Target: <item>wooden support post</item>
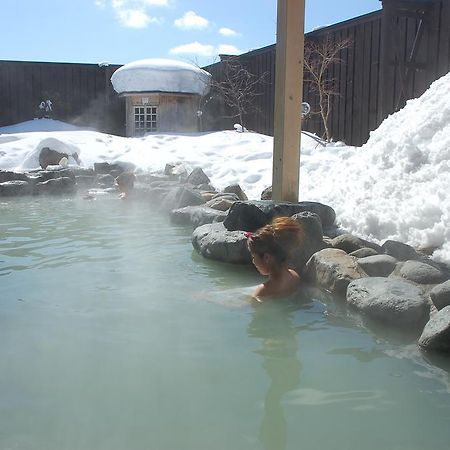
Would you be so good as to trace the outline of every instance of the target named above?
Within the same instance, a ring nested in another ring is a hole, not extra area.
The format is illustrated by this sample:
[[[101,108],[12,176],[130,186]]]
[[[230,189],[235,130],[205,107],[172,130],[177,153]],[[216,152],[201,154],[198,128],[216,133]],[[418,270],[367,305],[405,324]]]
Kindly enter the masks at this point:
[[[305,5],[305,0],[278,0],[276,58],[275,93],[274,126],[274,140],[272,194],[273,200],[298,202],[301,134],[301,107],[303,88],[304,29]]]

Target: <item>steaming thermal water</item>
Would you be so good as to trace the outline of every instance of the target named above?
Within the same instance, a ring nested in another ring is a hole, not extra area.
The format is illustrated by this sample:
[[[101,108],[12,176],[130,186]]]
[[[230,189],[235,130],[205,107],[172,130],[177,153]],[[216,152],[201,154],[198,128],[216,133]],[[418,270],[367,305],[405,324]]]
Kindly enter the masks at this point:
[[[260,282],[253,269],[205,261],[192,252],[189,229],[171,227],[167,219],[145,204],[106,199],[34,200],[0,202],[0,449],[77,450],[190,449],[194,450],[265,449],[447,449],[450,436],[450,385],[448,360],[439,361],[442,368],[427,363],[412,344],[400,343],[379,330],[370,332],[354,324],[355,320],[312,297],[252,305],[241,289]]]

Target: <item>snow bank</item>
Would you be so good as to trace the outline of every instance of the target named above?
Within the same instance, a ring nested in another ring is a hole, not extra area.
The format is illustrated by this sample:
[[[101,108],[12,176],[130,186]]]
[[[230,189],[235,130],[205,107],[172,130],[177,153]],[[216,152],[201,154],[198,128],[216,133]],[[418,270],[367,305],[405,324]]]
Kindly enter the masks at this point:
[[[129,92],[166,92],[189,93],[193,94],[204,95],[209,91],[211,74],[193,65],[181,61],[166,59],[145,59],[126,64],[114,72],[111,78],[111,81],[116,92],[120,93]]]
[[[68,131],[79,130],[83,128],[81,128],[61,121],[45,118],[40,119],[35,119],[16,124],[10,126],[0,127],[0,134],[24,133],[27,132],[39,132],[62,131]]]

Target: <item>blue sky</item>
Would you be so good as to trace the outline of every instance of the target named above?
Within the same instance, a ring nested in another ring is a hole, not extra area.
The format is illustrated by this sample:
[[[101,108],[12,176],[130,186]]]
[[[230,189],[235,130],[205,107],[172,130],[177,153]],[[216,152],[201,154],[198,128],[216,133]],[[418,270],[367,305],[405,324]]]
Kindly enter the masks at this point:
[[[67,0],[1,0],[0,59],[10,60],[78,62],[96,63],[106,61],[112,63],[126,63],[139,59],[157,57],[166,57],[192,61],[204,65],[217,61],[217,53],[241,53],[275,43],[277,0]],[[317,27],[332,24],[379,9],[381,4],[380,0],[306,0],[306,32]]]

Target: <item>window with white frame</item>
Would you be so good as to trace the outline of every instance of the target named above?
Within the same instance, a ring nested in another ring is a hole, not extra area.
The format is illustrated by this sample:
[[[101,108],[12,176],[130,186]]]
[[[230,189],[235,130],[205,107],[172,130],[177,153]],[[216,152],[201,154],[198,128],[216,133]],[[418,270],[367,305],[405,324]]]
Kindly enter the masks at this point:
[[[134,126],[136,135],[142,135],[148,132],[157,131],[157,106],[134,106]]]

